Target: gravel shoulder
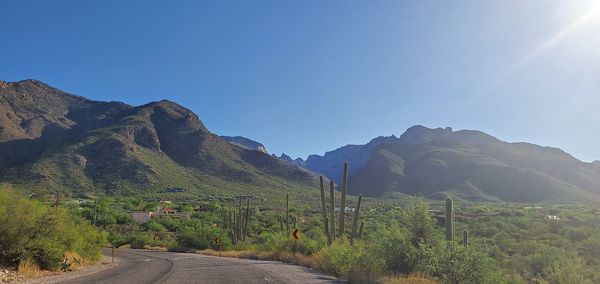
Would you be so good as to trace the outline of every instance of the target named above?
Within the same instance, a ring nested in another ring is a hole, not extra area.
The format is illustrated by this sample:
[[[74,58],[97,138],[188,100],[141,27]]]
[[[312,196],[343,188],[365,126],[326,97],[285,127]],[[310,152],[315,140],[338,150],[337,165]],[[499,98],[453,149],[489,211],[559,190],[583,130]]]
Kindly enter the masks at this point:
[[[61,283],[66,281],[73,280],[90,275],[101,272],[108,269],[113,268],[118,266],[121,260],[119,258],[115,258],[115,262],[113,265],[111,256],[107,256],[106,251],[101,262],[97,264],[84,267],[76,271],[64,273],[57,272],[50,275],[43,275],[39,277],[32,278],[21,281],[19,283],[33,284],[44,283]]]

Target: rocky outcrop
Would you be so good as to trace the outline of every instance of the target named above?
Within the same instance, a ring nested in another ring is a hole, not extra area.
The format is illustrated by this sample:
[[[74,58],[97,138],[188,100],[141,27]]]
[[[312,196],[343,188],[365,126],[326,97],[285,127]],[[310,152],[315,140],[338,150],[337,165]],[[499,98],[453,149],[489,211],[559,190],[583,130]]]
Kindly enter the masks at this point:
[[[268,153],[266,147],[262,144],[258,142],[245,137],[239,136],[222,136],[220,137],[224,139],[230,143],[247,149],[254,150],[265,153]]]

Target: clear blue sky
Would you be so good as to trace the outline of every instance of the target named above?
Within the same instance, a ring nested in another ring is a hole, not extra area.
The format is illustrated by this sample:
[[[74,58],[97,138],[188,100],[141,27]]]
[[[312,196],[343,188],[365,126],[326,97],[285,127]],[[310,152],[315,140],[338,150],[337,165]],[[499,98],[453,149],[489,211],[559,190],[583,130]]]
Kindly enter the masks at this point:
[[[177,102],[195,111],[211,131],[224,135],[242,135],[264,143],[271,153],[285,152],[295,157],[324,152],[346,144],[364,143],[379,135],[399,134],[414,124],[481,130],[507,141],[524,141],[561,148],[586,162],[600,158],[600,9],[596,1],[476,1],[128,1],[42,1],[8,0],[0,3],[0,79],[11,81],[34,77],[66,91],[98,100],[116,100],[135,105],[166,98]]]

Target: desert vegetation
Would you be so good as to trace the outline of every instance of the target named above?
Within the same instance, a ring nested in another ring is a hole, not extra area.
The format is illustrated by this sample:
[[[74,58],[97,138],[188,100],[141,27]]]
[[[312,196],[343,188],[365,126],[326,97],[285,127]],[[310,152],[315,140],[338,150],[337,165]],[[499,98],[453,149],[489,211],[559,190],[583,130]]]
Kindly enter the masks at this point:
[[[346,195],[344,182],[337,191],[334,182],[329,182],[329,193],[325,189],[327,182],[323,180],[317,205],[296,200],[285,194],[274,198],[271,207],[242,196],[221,200],[202,201],[198,207],[187,201],[173,202],[168,204],[136,198],[102,198],[76,203],[65,201],[58,211],[82,216],[91,224],[107,232],[109,242],[116,247],[123,246],[134,248],[157,248],[245,258],[283,261],[320,269],[354,283],[390,282],[397,283],[598,283],[600,275],[596,270],[600,236],[600,210],[585,205],[529,205],[506,203],[473,203],[462,201],[456,202],[449,198],[442,202],[404,196],[396,199],[383,200]],[[158,206],[169,206],[187,214],[188,218],[155,217],[144,223],[133,222],[128,211],[155,211]],[[299,239],[295,241],[291,233],[296,229],[300,230]],[[79,249],[81,255],[90,255],[85,250]],[[21,202],[39,203],[21,199]]]
[[[321,198],[300,199],[283,192],[266,202],[249,196],[174,201],[136,197],[100,197],[86,200],[50,199],[43,202],[3,190],[0,196],[0,245],[3,263],[13,265],[33,265],[45,269],[60,269],[60,263],[68,254],[87,260],[97,260],[102,246],[161,249],[265,260],[278,260],[318,269],[356,283],[599,283],[600,275],[596,269],[600,252],[600,209],[589,205],[495,203],[476,203],[448,198],[441,202],[417,197],[402,196],[379,199],[347,195],[346,169],[340,186],[321,178],[319,190],[313,192]],[[135,222],[129,212],[154,212],[159,208],[169,207],[183,213],[184,217],[156,216],[144,222]],[[291,235],[296,228],[300,231],[298,241]]]
[[[107,244],[107,234],[89,223],[77,213],[60,206],[49,206],[38,201],[29,199],[7,190],[1,189],[0,194],[0,262],[6,265],[17,266],[22,270],[29,271],[39,269],[57,270],[62,268],[66,269],[88,261],[97,261],[101,256],[101,248]],[[62,267],[65,260],[69,263],[69,267]]]

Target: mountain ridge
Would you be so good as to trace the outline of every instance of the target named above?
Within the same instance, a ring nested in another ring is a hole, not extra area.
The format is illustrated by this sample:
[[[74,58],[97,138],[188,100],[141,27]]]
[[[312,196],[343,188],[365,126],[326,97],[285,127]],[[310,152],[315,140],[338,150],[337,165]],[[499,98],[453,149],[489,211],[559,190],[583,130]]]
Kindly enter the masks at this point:
[[[3,84],[0,90],[0,170],[0,181],[23,189],[43,192],[58,191],[76,195],[97,194],[144,194],[156,192],[169,187],[181,187],[204,193],[217,192],[233,193],[243,188],[251,188],[254,193],[265,193],[282,188],[286,190],[311,188],[316,184],[316,179],[305,170],[296,168],[265,153],[234,145],[209,131],[196,114],[184,107],[168,100],[157,101],[134,107],[120,102],[98,102],[64,92],[36,80],[24,80]]]
[[[327,152],[322,156],[310,155],[305,164],[308,169],[324,174],[338,183],[341,181],[341,172],[337,166],[345,161],[350,161],[350,180],[349,193],[378,197],[384,196],[388,192],[398,192],[406,194],[417,194],[432,198],[441,198],[453,194],[468,200],[496,200],[517,202],[572,201],[599,200],[600,193],[600,168],[596,164],[582,162],[558,148],[540,146],[524,142],[508,143],[478,130],[465,130],[453,131],[450,127],[433,129],[417,125],[410,128],[399,137],[391,136],[380,136],[363,145],[349,145]]]

